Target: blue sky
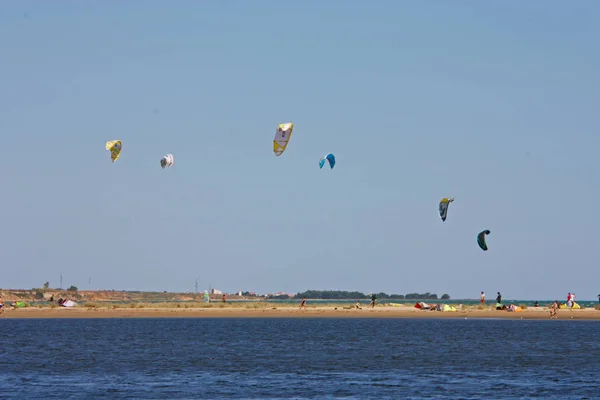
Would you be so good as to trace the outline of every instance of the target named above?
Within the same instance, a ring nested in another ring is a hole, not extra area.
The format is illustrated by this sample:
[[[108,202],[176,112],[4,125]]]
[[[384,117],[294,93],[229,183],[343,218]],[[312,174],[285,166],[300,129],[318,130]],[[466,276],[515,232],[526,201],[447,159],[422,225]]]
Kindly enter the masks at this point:
[[[48,280],[54,288],[63,273],[65,287],[181,291],[213,287],[226,291],[295,292],[310,289],[448,293],[455,298],[476,298],[482,289],[491,297],[499,290],[509,299],[563,299],[570,290],[580,299],[594,299],[600,290],[597,248],[598,215],[594,210],[600,191],[597,165],[600,136],[598,128],[600,4],[594,1],[563,2],[395,1],[177,1],[130,1],[18,1],[0,6],[0,133],[4,147],[0,243],[1,287],[32,288]],[[295,122],[293,137],[282,157],[274,157],[271,143],[278,123]],[[112,165],[105,141],[122,139],[124,149],[120,159]],[[445,224],[437,216],[438,200],[454,195]],[[335,170],[318,169],[318,160],[330,151],[338,157]],[[476,245],[476,233],[489,228],[488,253]],[[175,155],[174,168],[162,171],[158,161],[167,152]]]

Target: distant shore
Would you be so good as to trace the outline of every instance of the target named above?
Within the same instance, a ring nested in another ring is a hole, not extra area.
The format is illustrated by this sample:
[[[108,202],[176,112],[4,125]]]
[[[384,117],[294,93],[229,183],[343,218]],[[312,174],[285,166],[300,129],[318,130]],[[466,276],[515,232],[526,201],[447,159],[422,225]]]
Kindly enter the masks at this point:
[[[238,307],[231,305],[224,307],[219,307],[216,303],[214,307],[209,306],[201,308],[160,308],[156,307],[132,308],[91,307],[55,308],[38,308],[30,307],[26,308],[6,309],[0,318],[17,319],[22,318],[26,319],[95,318],[438,318],[481,319],[514,319],[535,320],[549,319],[549,311],[546,307],[528,308],[520,312],[512,312],[487,309],[467,308],[452,312],[426,311],[407,306],[352,309],[342,306],[315,306],[309,307],[305,310],[300,310],[296,307],[278,307],[269,305],[261,308]],[[584,309],[558,309],[557,320],[600,320],[600,311],[593,308]]]

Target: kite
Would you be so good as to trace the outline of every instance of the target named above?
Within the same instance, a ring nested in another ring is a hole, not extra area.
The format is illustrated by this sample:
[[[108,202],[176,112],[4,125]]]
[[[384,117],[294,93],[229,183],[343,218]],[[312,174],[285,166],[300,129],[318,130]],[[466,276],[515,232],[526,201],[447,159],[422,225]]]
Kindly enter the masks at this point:
[[[168,155],[163,156],[160,161],[160,164],[163,169],[166,167],[167,167],[171,168],[174,162],[174,158],[172,154],[166,154]]]
[[[330,168],[331,169],[333,169],[335,165],[336,162],[335,157],[332,153],[330,153],[320,159],[319,165],[320,169],[322,169],[324,165],[326,160],[329,162]]]
[[[279,124],[274,138],[273,145],[273,150],[276,156],[280,156],[286,149],[292,134],[293,128],[294,127],[293,123],[285,123],[283,124]]]
[[[119,140],[115,140],[113,141],[108,141],[105,146],[106,150],[109,150],[111,153],[111,157],[113,164],[120,156],[120,155],[122,148],[122,142]]]
[[[439,213],[442,220],[443,221],[445,221],[447,217],[448,208],[450,203],[454,201],[454,198],[444,198],[440,201],[439,206]]]
[[[485,236],[490,234],[490,231],[488,230],[484,230],[477,235],[477,242],[479,246],[483,251],[487,251],[488,249],[488,245],[487,247]]]

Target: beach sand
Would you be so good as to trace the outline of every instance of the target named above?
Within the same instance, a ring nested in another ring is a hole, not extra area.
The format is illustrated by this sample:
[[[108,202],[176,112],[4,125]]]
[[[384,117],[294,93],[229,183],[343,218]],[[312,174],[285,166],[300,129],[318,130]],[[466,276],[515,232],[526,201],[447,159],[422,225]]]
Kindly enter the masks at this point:
[[[454,312],[441,312],[420,310],[410,306],[392,307],[383,307],[356,309],[345,309],[341,306],[337,307],[309,307],[305,310],[291,307],[277,307],[267,306],[263,308],[253,308],[229,306],[225,308],[218,307],[194,308],[95,308],[78,307],[74,308],[30,308],[8,309],[2,314],[0,318],[99,318],[438,318],[481,319],[549,319],[549,311],[546,307],[534,308],[529,308],[520,312],[512,312],[492,310],[467,309]],[[600,320],[600,311],[588,307],[588,309],[562,309],[558,311],[557,319],[564,320]]]

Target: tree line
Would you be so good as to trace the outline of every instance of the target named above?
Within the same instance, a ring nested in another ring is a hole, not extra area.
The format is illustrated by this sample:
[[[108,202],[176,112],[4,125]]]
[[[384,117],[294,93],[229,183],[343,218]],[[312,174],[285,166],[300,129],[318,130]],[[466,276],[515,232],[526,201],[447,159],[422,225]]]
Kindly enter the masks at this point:
[[[320,290],[306,290],[308,291],[298,293],[293,297],[297,298],[301,298],[303,297],[313,299],[333,300],[348,299],[370,299],[372,294],[365,294],[361,292],[355,291]],[[389,294],[382,292],[376,293],[377,299],[419,300],[436,300],[438,299],[447,300],[451,298],[448,294],[444,294],[440,297],[434,293],[418,293],[396,294]]]

